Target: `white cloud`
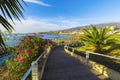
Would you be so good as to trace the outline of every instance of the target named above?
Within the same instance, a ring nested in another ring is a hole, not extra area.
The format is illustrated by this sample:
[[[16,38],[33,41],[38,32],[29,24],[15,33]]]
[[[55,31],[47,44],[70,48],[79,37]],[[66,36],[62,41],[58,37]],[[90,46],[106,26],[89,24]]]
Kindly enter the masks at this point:
[[[62,19],[58,17],[59,18],[40,18],[30,17],[28,18],[24,20],[23,19],[21,24],[20,22],[15,20],[15,26],[13,23],[13,26],[15,29],[14,33],[22,33],[37,32],[43,32],[50,31],[61,30],[69,28],[75,27],[81,24],[75,21],[73,21],[66,19],[62,18],[64,19]],[[0,25],[0,30],[1,28],[3,32],[5,29],[1,26]]]
[[[50,7],[51,5],[38,0],[23,0],[26,2],[38,4],[43,6]]]
[[[24,20],[23,19],[21,24],[20,22],[15,20],[15,24],[16,25],[12,24],[15,29],[16,30],[12,32],[19,33],[23,33],[36,32],[40,32],[51,31],[63,29],[67,28],[68,27],[64,25],[64,27],[61,23],[59,24],[58,24],[56,19],[53,19],[55,20],[48,18],[50,19],[46,18],[41,18],[43,19],[39,18],[38,19],[36,18],[31,17],[29,18],[28,18]],[[6,31],[5,30],[0,24],[0,28],[2,31]]]
[[[27,17],[24,21],[23,19],[21,24],[20,22],[15,20],[15,24],[17,25],[14,25],[15,31],[13,32],[18,33],[22,33],[37,32],[43,32],[50,31],[61,30],[74,27],[86,25],[93,24],[103,23],[114,22],[118,22],[120,21],[120,17],[107,17],[91,18],[87,18],[89,19],[85,18],[84,19],[78,18],[66,18],[62,17],[61,19],[61,17],[51,18],[43,18],[29,17],[28,19]],[[0,28],[3,32],[5,30],[0,24]]]

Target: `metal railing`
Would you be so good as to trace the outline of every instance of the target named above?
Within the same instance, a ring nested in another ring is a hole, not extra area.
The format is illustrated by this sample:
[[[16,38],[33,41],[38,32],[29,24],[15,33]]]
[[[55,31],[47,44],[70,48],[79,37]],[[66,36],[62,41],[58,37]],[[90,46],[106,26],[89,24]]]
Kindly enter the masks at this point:
[[[118,57],[106,55],[98,53],[96,53],[88,51],[82,51],[84,50],[79,51],[75,50],[75,48],[65,45],[67,46],[64,47],[66,52],[70,54],[72,56],[78,59],[84,64],[88,65],[90,67],[95,67],[95,63],[102,65],[104,65],[101,67],[105,66],[103,67],[109,68],[118,72],[120,72],[120,67],[119,69],[120,65],[120,58]],[[104,72],[104,68],[100,71]]]
[[[21,79],[21,80],[25,80],[27,78],[31,71],[32,71],[32,80],[39,80],[38,73],[38,61],[46,54],[50,52],[51,47],[49,46],[46,52],[45,50],[36,60],[37,61],[33,61],[31,65],[31,66],[23,76]]]
[[[86,62],[88,62],[90,55],[88,54],[94,54],[95,55],[104,57],[116,60],[120,61],[120,58],[113,56],[106,55],[98,53],[88,51],[82,50],[80,51],[85,52],[86,57],[84,58],[86,58]],[[75,53],[73,52],[75,51],[73,47],[70,47],[66,45],[65,48],[68,49],[66,50],[71,49],[71,52]]]
[[[66,45],[64,48],[71,52],[71,56],[75,55],[74,56],[79,56],[79,58],[82,58],[84,64],[85,63],[86,65],[89,65],[89,62],[91,60],[95,62],[98,62],[98,63],[102,64],[107,67],[114,68],[116,70],[120,71],[119,67],[120,67],[120,65],[119,64],[120,63],[120,58],[114,56],[104,55],[105,54],[95,53],[95,52],[90,52],[90,51],[81,50],[79,53],[77,50],[75,50],[73,47],[70,47]],[[75,51],[77,51],[77,55]],[[114,67],[115,65],[116,67]],[[116,61],[117,61],[117,64]],[[81,52],[82,52],[82,53]],[[74,53],[75,53],[75,54]],[[119,62],[119,63],[118,63]]]
[[[81,50],[83,51],[78,51],[72,47],[71,47],[68,45],[64,47],[64,49],[66,52],[67,53],[76,58],[80,60],[80,62],[88,66],[90,70],[91,69],[97,71],[97,73],[101,74],[99,75],[104,75],[106,78],[107,80],[107,78],[111,80],[120,80],[120,58],[118,57],[106,55],[98,53],[96,53],[88,51],[85,51]]]

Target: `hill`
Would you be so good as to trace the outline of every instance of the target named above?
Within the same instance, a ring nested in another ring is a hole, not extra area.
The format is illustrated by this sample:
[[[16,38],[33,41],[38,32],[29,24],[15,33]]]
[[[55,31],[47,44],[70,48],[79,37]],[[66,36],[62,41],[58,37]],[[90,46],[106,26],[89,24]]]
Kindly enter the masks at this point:
[[[75,31],[79,32],[80,29],[85,28],[89,28],[90,26],[91,25],[87,25],[83,26],[79,26],[72,28],[62,30],[54,31],[44,32],[40,32],[38,33],[45,34],[59,34],[60,32],[63,33],[70,33]],[[114,30],[119,30],[120,28],[120,22],[116,23],[118,22],[114,23],[108,23],[96,24],[92,24],[95,25],[99,28],[107,26],[114,26]]]
[[[114,26],[114,30],[116,30],[120,29],[120,23],[104,23],[102,24],[94,24],[92,25],[96,25],[98,28],[108,26]],[[80,26],[73,28],[62,30],[60,31],[69,31],[80,30],[82,28],[89,28],[90,26],[91,25],[87,25],[85,26]]]

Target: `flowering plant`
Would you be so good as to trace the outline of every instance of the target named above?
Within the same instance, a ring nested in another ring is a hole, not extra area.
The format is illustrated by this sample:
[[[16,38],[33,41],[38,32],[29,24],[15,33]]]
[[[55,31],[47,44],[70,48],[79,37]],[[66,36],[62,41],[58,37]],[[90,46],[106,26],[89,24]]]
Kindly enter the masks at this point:
[[[43,40],[39,37],[35,35],[37,34],[34,34],[34,36],[28,36],[27,34],[15,48],[13,52],[14,56],[14,58],[10,60],[6,60],[6,64],[9,71],[9,75],[8,75],[10,79],[10,80],[15,79],[13,80],[17,80],[21,79],[21,78],[27,70],[31,65],[32,61],[36,59],[49,44],[51,44],[51,41],[49,40]]]

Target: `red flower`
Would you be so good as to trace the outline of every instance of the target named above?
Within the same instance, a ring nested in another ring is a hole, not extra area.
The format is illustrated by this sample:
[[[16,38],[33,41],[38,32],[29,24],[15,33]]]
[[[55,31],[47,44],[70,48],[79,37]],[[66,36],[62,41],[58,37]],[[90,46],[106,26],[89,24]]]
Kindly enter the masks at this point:
[[[31,50],[25,49],[24,52],[27,53],[27,54],[30,58],[31,54]]]
[[[29,58],[31,55],[31,53],[28,53]]]
[[[25,49],[24,52],[26,53],[30,53],[31,51],[27,49]]]
[[[43,42],[42,45],[43,46],[45,46],[47,44]]]
[[[18,53],[17,58],[18,62],[23,62],[24,60],[24,58],[19,54]]]

